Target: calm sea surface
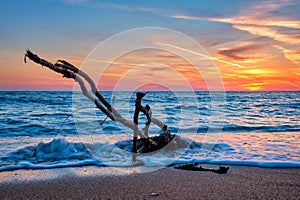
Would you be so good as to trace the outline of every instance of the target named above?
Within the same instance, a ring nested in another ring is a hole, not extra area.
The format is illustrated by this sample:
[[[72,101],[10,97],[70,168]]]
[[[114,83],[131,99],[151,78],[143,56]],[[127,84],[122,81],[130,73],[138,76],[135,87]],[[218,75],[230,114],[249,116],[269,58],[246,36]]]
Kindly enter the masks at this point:
[[[154,116],[168,125],[172,133],[180,136],[179,140],[188,143],[187,147],[178,147],[171,150],[162,150],[154,154],[138,156],[138,161],[147,166],[160,166],[169,164],[173,162],[181,163],[195,161],[202,163],[250,165],[269,167],[300,167],[300,92],[227,92],[227,94],[203,92],[149,92],[143,100],[143,105],[150,104]],[[88,165],[111,166],[132,166],[130,150],[132,131],[119,124],[108,119],[100,126],[105,117],[101,112],[94,108],[93,103],[88,100],[79,92],[10,92],[2,91],[0,97],[0,171],[27,168],[50,168]],[[112,96],[115,96],[114,107],[126,118],[132,121],[135,94],[131,92],[103,92],[104,97],[111,102]],[[161,133],[158,127],[151,125],[149,133],[153,136]],[[146,121],[145,116],[140,116],[140,130]],[[128,146],[125,150],[118,145],[120,142]]]

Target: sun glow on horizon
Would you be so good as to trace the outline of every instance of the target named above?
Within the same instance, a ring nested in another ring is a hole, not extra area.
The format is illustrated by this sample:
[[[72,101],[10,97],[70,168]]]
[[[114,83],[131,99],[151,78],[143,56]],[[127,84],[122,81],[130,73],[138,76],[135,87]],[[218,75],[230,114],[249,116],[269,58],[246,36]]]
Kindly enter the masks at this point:
[[[202,10],[201,14],[195,12],[184,2],[165,3],[160,1],[144,4],[144,2],[125,2],[116,0],[113,5],[106,2],[99,4],[92,1],[77,1],[76,5],[66,1],[47,2],[48,13],[57,13],[50,18],[40,13],[45,7],[45,1],[34,2],[34,7],[29,6],[28,2],[19,1],[18,5],[10,1],[2,1],[3,8],[14,8],[16,12],[2,12],[2,19],[10,19],[2,22],[0,57],[1,72],[0,77],[0,90],[72,90],[77,83],[70,79],[63,78],[58,74],[36,65],[31,62],[24,64],[23,57],[25,48],[29,48],[45,59],[54,63],[59,59],[63,59],[75,65],[79,68],[96,46],[112,36],[139,27],[159,27],[173,30],[189,37],[203,48],[203,52],[196,50],[178,38],[167,35],[152,37],[146,34],[137,36],[155,43],[163,49],[176,50],[171,52],[166,51],[156,52],[145,51],[141,53],[134,52],[130,55],[124,56],[113,61],[107,60],[105,56],[98,60],[94,58],[93,62],[111,65],[111,69],[102,74],[94,74],[93,70],[90,76],[96,76],[95,81],[104,76],[98,84],[99,89],[108,90],[113,90],[121,75],[136,67],[151,64],[158,64],[140,71],[134,76],[129,76],[121,83],[124,90],[132,88],[147,81],[154,82],[161,81],[181,90],[185,89],[168,68],[163,66],[168,66],[183,76],[195,90],[208,90],[208,85],[204,80],[215,81],[221,77],[225,90],[236,91],[300,91],[300,42],[299,38],[300,16],[297,10],[300,4],[298,1],[286,0],[254,2],[248,1],[239,1],[220,3],[220,7],[216,9],[215,2],[191,2],[195,8]],[[196,66],[191,66],[188,62],[172,52],[178,51],[196,56],[203,62]],[[109,55],[110,50],[118,48],[117,42],[105,50],[104,55]],[[200,75],[192,67],[203,67],[208,71]],[[216,67],[219,72],[211,72],[209,67]],[[207,66],[207,61],[211,61],[213,66]],[[35,26],[23,26],[29,22]],[[83,14],[78,17],[78,10]],[[158,87],[153,84],[153,91]],[[151,90],[151,84],[146,87]]]

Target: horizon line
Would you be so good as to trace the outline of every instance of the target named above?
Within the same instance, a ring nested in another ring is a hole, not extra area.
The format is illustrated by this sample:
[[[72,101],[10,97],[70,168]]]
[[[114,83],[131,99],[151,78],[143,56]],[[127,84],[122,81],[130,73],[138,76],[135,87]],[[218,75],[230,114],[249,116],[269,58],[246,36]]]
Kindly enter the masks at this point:
[[[131,92],[140,91],[159,92],[170,92],[174,91],[179,92],[223,92],[247,92],[251,93],[262,92],[300,92],[300,90],[255,90],[257,91],[249,90],[98,90],[96,91],[103,92]],[[5,90],[0,89],[0,92],[81,92],[81,90],[39,90],[41,89],[33,90],[19,90],[3,89]]]

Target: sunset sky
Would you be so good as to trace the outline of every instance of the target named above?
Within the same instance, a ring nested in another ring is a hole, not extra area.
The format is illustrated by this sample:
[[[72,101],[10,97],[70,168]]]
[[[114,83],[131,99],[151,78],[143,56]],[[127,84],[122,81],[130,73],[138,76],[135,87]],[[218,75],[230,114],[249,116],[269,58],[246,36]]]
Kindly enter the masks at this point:
[[[147,27],[157,27],[171,29],[186,35],[199,43],[207,54],[179,46],[178,41],[170,39],[168,35],[159,38],[160,44],[174,48],[180,48],[187,53],[199,56],[199,60],[210,59],[218,71],[226,90],[243,91],[296,91],[300,90],[300,1],[294,0],[263,1],[259,0],[233,0],[229,1],[221,0],[194,1],[160,0],[151,1],[147,0],[120,1],[72,0],[13,0],[0,2],[1,27],[0,36],[0,90],[73,90],[74,81],[64,78],[48,69],[40,67],[32,62],[24,63],[23,58],[26,49],[30,49],[44,58],[54,63],[59,59],[64,59],[80,67],[93,49],[101,42],[114,35],[131,29]],[[117,88],[123,90],[129,90],[142,87],[155,90],[160,85],[181,90],[187,89],[184,85],[188,85],[197,90],[207,90],[207,83],[205,75],[197,72],[196,67],[180,56],[166,50],[152,49],[144,49],[130,52],[114,60],[99,59],[97,62],[107,63],[109,67],[100,74],[93,74],[98,84],[98,89],[109,90]],[[118,45],[112,44],[111,48],[117,49]],[[139,35],[148,40],[148,35]],[[151,38],[151,42],[156,42],[155,38]],[[208,78],[214,80],[212,76]]]

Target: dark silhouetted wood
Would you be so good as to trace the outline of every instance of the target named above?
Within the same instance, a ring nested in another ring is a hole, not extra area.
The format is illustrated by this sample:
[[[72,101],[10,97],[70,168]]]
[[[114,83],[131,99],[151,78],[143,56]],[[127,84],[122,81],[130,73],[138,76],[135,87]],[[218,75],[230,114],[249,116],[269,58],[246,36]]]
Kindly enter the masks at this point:
[[[87,74],[83,71],[78,69],[78,68],[66,61],[62,60],[58,60],[56,64],[55,65],[72,71],[73,72],[78,74],[84,78],[89,84],[91,88],[91,90],[101,102],[109,111],[111,108],[111,106],[102,95],[98,92],[95,84],[88,74]],[[61,63],[63,64],[59,64],[59,62]]]
[[[164,133],[163,136],[167,142],[170,142],[172,138],[166,124],[165,124],[152,116],[150,106],[143,107],[141,104],[142,97],[146,94],[137,92],[137,97],[135,109],[134,120],[134,124],[124,118],[117,112],[113,106],[109,104],[107,100],[103,97],[97,89],[95,84],[93,80],[87,74],[70,63],[64,60],[58,60],[55,65],[46,60],[41,58],[29,50],[27,50],[25,54],[24,61],[26,64],[26,58],[28,58],[34,62],[43,66],[47,67],[52,70],[63,75],[63,77],[74,79],[79,84],[82,91],[85,96],[89,99],[106,115],[112,120],[116,121],[128,127],[134,131],[134,146],[133,150],[134,154],[137,152],[136,147],[138,142],[145,142],[148,147],[152,145],[152,149],[144,150],[147,151],[151,151],[161,145],[157,145],[152,139],[148,139],[148,132],[149,126],[151,122],[155,124],[162,129]],[[145,126],[145,136],[138,128],[138,117],[140,111],[145,114],[147,118],[147,122]],[[92,94],[91,95],[85,85],[84,79],[90,86]],[[137,136],[142,138],[138,141]]]
[[[186,170],[193,171],[209,171],[221,174],[226,174],[228,172],[229,168],[230,167],[221,167],[220,165],[219,169],[203,168],[203,167],[198,164],[200,163],[190,163],[188,164],[176,165],[172,166],[176,169]]]
[[[136,127],[134,131],[133,142],[133,147],[132,149],[133,153],[137,153],[137,132],[136,132],[138,125],[138,121],[139,113],[141,112],[146,115],[147,119],[146,126],[150,125],[151,122],[151,118],[149,114],[150,108],[148,104],[147,107],[147,108],[142,106],[141,102],[143,97],[148,93],[137,92],[136,95],[135,105],[134,118],[134,123],[135,127]],[[148,132],[143,132],[146,133],[147,133],[147,135],[145,135],[147,139],[145,141],[145,147],[148,148],[149,148],[149,144],[150,142],[148,138],[149,136],[148,137]],[[135,158],[133,155],[133,160],[135,160]]]
[[[76,75],[76,73],[72,70],[68,69],[68,67],[60,65],[55,65],[41,58],[37,55],[33,53],[29,50],[27,50],[25,56],[24,60],[26,63],[26,57],[38,64],[40,64],[43,66],[47,67],[52,70],[63,75],[63,77],[75,79],[74,80],[79,83],[81,89],[84,95],[92,101],[93,101],[97,108],[98,108],[104,113],[111,119],[114,120],[114,118],[112,114],[106,109],[91,95],[90,94],[87,89],[82,78],[81,77]]]

